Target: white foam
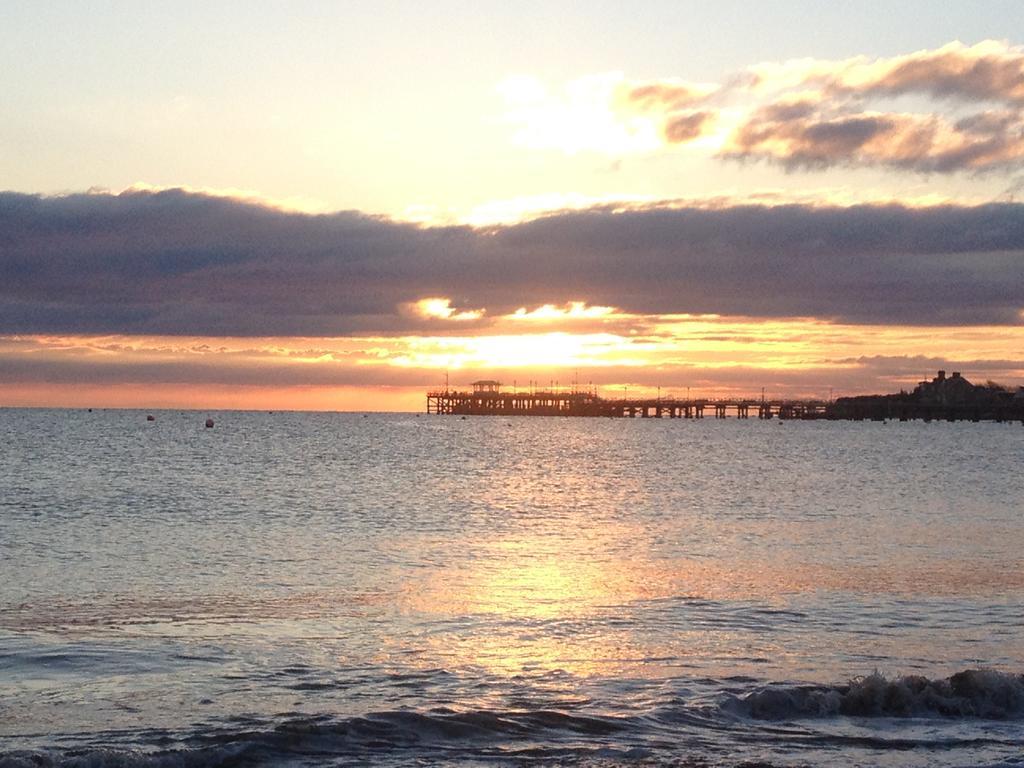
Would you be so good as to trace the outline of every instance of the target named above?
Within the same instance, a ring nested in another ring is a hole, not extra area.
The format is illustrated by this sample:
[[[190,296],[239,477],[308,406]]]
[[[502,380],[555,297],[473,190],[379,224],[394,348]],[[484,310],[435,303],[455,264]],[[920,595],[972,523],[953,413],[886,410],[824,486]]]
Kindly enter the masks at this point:
[[[1013,719],[1024,716],[1024,676],[987,669],[974,669],[957,673],[948,678],[932,680],[921,676],[907,676],[889,679],[877,673],[838,686],[772,686],[740,698],[732,697],[722,705],[729,712],[757,719],[776,720],[840,716],[861,717],[942,717],[951,718]]]

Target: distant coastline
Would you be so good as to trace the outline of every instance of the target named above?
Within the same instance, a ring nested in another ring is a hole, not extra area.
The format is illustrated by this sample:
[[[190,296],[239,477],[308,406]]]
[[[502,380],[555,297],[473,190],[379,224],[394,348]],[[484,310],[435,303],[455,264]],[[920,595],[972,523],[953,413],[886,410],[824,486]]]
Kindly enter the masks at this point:
[[[940,369],[934,378],[920,382],[913,391],[894,394],[842,397],[834,400],[742,398],[603,398],[590,391],[502,391],[500,381],[486,380],[472,382],[472,391],[440,390],[427,392],[427,413],[438,415],[469,415],[676,418],[693,419],[734,417],[738,418],[818,420],[922,420],[1024,422],[1024,387],[1010,388],[991,382],[975,385],[956,371],[949,376]]]
[[[981,421],[1024,421],[1024,387],[1010,388],[991,382],[977,385],[970,382],[957,371],[948,376],[940,369],[934,378],[920,382],[911,392],[883,395],[870,395],[839,398],[829,408],[830,418],[859,420],[914,419],[931,420],[935,419]]]

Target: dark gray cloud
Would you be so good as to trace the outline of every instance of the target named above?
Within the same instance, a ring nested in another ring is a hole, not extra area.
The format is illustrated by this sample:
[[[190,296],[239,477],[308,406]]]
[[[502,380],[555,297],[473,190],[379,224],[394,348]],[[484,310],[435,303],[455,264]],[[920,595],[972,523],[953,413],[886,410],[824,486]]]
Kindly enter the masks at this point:
[[[449,296],[460,310],[486,307],[491,317],[524,306],[580,300],[637,313],[713,313],[762,317],[817,316],[859,323],[945,324],[1020,323],[1024,297],[1024,206],[1015,204],[911,209],[899,206],[666,208],[617,212],[610,207],[559,213],[521,224],[482,230],[465,227],[424,228],[350,212],[316,216],[284,212],[244,202],[174,191],[46,197],[0,193],[0,333],[134,333],[183,335],[316,336],[466,331],[487,324],[487,319],[467,323],[417,318],[400,306],[427,296]]]
[[[905,355],[895,356],[873,355],[822,361],[824,365],[836,365],[847,366],[854,363],[860,370],[868,371],[879,377],[897,378],[918,377],[922,379],[930,379],[937,370],[962,371],[971,376],[976,383],[980,383],[993,376],[1008,380],[1017,379],[1024,368],[1024,359],[954,359],[922,355]]]
[[[103,385],[130,384],[159,385],[169,384],[202,386],[209,385],[284,387],[307,386],[419,386],[438,380],[438,371],[388,366],[361,366],[325,363],[314,365],[269,364],[260,360],[232,361],[229,357],[210,353],[202,359],[135,360],[129,354],[112,359],[80,358],[70,355],[50,355],[7,353],[0,371],[0,384]]]

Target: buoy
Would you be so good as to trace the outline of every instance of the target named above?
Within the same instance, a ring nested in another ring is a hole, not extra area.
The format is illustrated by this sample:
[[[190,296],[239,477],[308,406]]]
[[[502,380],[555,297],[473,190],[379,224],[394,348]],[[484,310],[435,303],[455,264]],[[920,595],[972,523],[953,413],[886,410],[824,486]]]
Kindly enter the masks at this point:
[[[208,418],[205,423],[205,427],[208,428],[213,428],[214,426],[214,421],[212,418]]]
[[[155,416],[151,415],[147,415],[146,420],[151,422],[154,421],[155,421]]]

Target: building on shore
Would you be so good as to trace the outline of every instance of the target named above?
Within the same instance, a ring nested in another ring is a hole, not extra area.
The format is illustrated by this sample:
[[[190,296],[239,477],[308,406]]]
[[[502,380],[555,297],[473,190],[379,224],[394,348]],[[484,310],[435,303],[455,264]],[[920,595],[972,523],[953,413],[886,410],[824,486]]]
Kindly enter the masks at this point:
[[[912,393],[920,403],[927,404],[949,406],[959,406],[967,404],[979,399],[990,399],[993,393],[987,388],[973,385],[958,372],[954,372],[947,378],[945,370],[939,370],[936,377],[929,381],[921,381]]]
[[[1024,409],[1024,387],[1015,391],[991,382],[979,385],[973,384],[957,371],[948,376],[944,370],[939,370],[934,378],[920,382],[913,391],[887,395],[873,395],[838,398],[830,409],[830,416],[834,418],[883,420],[888,419],[923,419],[968,420],[972,421],[991,420],[999,421],[1020,419]]]

